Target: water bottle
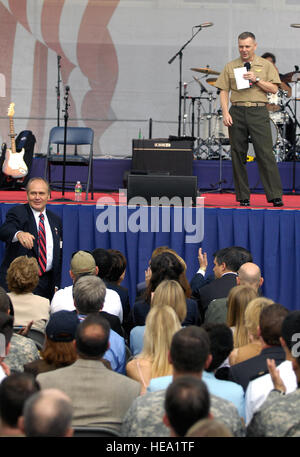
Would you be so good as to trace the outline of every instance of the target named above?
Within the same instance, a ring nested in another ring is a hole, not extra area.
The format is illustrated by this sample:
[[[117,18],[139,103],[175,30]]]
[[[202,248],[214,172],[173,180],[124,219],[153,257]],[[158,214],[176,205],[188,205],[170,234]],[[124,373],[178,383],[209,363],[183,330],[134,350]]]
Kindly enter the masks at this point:
[[[77,181],[76,185],[75,186],[75,201],[79,202],[80,200],[81,202],[82,196],[82,186],[80,182],[81,181]]]

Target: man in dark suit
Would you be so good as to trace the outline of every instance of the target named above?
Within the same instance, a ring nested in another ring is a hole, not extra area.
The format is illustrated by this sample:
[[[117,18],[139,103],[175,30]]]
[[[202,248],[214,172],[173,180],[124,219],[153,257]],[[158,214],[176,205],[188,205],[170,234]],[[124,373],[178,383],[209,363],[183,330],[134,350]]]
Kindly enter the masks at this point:
[[[40,266],[40,276],[39,283],[34,293],[50,299],[51,300],[54,294],[56,288],[60,287],[61,265],[62,225],[61,220],[57,215],[45,208],[50,195],[49,183],[40,177],[30,179],[27,185],[27,197],[28,203],[15,206],[8,211],[5,222],[0,228],[0,240],[6,242],[6,248],[3,262],[0,268],[0,285],[7,290],[6,277],[6,273],[10,264],[15,258],[25,255],[36,258]],[[45,234],[44,249],[40,245],[41,232]],[[43,259],[44,265],[41,264],[41,250],[44,255]],[[41,222],[43,226],[41,229]]]
[[[250,381],[269,372],[268,371],[266,359],[274,359],[277,366],[285,360],[285,353],[280,342],[282,323],[289,312],[285,307],[278,303],[274,303],[266,307],[261,311],[259,323],[259,328],[260,338],[262,342],[262,350],[259,355],[232,366],[229,371],[229,380],[237,383],[241,385],[245,392]]]
[[[244,248],[236,246],[221,249],[214,253],[214,266],[213,270],[215,279],[208,278],[204,278],[205,273],[207,266],[207,260],[206,253],[203,253],[200,247],[198,256],[199,262],[199,269],[195,276],[191,279],[192,297],[196,299],[198,303],[200,313],[203,321],[208,307],[212,300],[227,297],[231,288],[237,285],[236,279],[237,277],[237,272],[243,263],[252,261],[252,257],[250,252]]]

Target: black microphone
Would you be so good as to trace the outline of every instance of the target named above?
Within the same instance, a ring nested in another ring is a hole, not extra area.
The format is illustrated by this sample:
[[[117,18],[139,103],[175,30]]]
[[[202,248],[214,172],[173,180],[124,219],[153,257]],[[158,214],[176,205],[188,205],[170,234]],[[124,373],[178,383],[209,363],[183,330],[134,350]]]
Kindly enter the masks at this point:
[[[66,86],[65,87],[65,91],[68,92],[69,92],[70,88],[68,85]]]
[[[296,73],[297,72],[299,71],[299,66],[298,65],[294,65]]]
[[[250,70],[251,66],[249,62],[245,62],[244,65],[244,67],[246,67],[248,73]],[[252,83],[253,84],[251,80],[249,80],[249,84],[251,88],[252,87]]]
[[[200,28],[213,26],[213,23],[211,22],[206,22],[199,25],[195,25],[194,27],[198,27]]]

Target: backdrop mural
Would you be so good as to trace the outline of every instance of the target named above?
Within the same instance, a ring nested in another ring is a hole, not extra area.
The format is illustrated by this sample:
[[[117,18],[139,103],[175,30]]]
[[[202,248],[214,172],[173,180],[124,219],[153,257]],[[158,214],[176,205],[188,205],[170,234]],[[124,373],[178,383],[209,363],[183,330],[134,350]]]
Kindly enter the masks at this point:
[[[192,36],[196,30],[194,26],[209,21],[213,23],[212,27],[203,28],[182,51],[182,81],[186,83],[188,97],[201,96],[201,86],[192,76],[199,78],[206,90],[212,94],[214,109],[218,109],[219,100],[215,88],[207,83],[207,75],[190,69],[209,66],[212,70],[221,71],[225,63],[237,55],[237,37],[240,32],[247,30],[255,32],[258,43],[258,54],[269,51],[276,55],[279,71],[283,73],[292,72],[299,63],[299,48],[300,29],[290,27],[291,23],[300,22],[300,3],[296,0],[140,0],[1,0],[0,5],[0,73],[4,74],[6,83],[5,97],[0,97],[0,132],[1,140],[9,143],[7,110],[10,103],[15,102],[15,133],[27,129],[32,130],[37,140],[35,153],[45,153],[50,128],[57,124],[58,105],[60,105],[60,125],[64,123],[64,98],[66,84],[70,87],[69,125],[88,126],[95,130],[95,155],[101,157],[126,157],[131,155],[131,141],[139,135],[147,139],[149,132],[149,119],[153,119],[152,136],[165,137],[178,134],[178,91],[180,63],[179,55],[170,63],[171,59]],[[187,122],[187,135],[191,133],[191,99],[187,99],[185,110]],[[199,107],[203,114],[208,110],[207,92],[203,92]],[[297,101],[292,100],[290,105],[293,109]]]

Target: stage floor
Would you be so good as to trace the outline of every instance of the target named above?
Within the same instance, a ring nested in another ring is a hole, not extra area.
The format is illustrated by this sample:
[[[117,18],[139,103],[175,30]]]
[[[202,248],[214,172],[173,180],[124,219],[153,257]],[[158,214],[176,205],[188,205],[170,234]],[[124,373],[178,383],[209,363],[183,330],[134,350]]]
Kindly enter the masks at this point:
[[[204,207],[211,208],[237,208],[243,210],[248,209],[300,210],[300,195],[284,195],[283,198],[284,206],[280,208],[274,208],[272,203],[268,203],[264,194],[251,194],[250,201],[250,207],[241,207],[235,198],[235,194],[233,192],[227,193],[201,193],[200,197],[204,197]],[[116,192],[100,192],[94,193],[94,198],[92,201],[90,193],[88,200],[85,200],[85,193],[83,193],[81,202],[74,202],[74,192],[65,192],[63,197],[61,192],[56,192],[52,191],[49,204],[67,204],[96,205],[98,203],[110,205],[111,204],[118,204],[126,201],[124,194]],[[23,203],[27,201],[26,192],[21,190],[17,191],[0,191],[0,203]]]

